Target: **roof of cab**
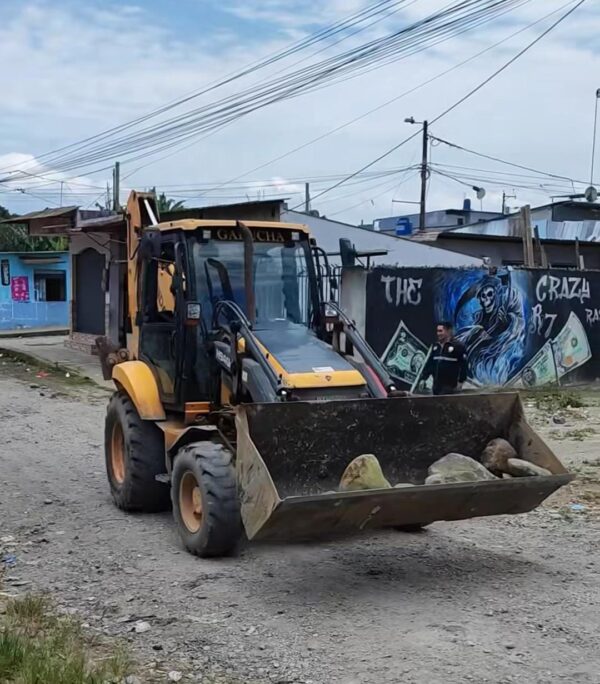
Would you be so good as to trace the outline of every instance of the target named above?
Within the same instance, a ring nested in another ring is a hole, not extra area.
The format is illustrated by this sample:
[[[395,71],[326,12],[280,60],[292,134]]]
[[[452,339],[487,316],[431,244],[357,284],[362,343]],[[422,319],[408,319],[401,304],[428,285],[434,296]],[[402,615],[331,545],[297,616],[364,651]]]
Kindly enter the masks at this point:
[[[238,221],[232,220],[196,219],[182,219],[175,221],[160,223],[151,227],[160,231],[177,230],[195,230],[205,228],[237,228]],[[306,233],[310,232],[307,226],[303,224],[288,223],[269,221],[241,221],[250,228],[278,230],[290,230],[300,231]]]

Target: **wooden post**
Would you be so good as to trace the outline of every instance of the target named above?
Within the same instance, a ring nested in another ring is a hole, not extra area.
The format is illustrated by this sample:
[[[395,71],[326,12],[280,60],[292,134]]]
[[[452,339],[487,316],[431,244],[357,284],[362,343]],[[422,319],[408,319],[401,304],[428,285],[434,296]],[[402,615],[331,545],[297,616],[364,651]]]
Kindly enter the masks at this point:
[[[518,220],[519,232],[522,240],[523,254],[523,266],[526,267],[528,266],[528,256],[527,243],[525,229],[525,222],[521,213]]]
[[[535,267],[535,261],[533,247],[533,242],[531,224],[531,213],[529,204],[521,208],[521,225],[523,238],[525,267]]]
[[[580,249],[580,245],[579,240],[576,236],[575,241],[575,247],[576,263],[576,267],[579,269],[583,270],[585,267],[583,257],[581,254]]]
[[[534,234],[538,252],[539,258],[539,265],[543,268],[548,269],[548,263],[547,254],[544,246],[541,241],[537,224],[534,227]]]

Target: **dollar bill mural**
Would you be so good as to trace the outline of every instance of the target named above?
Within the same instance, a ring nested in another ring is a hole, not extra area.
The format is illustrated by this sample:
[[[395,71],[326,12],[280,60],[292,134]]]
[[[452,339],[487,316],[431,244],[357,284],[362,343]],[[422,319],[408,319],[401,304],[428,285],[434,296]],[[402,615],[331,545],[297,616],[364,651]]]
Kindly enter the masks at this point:
[[[384,353],[382,359],[385,365],[395,378],[400,379],[405,383],[412,385],[417,377],[419,372],[425,363],[428,351],[428,347],[409,331],[403,320],[401,321],[395,334]]]
[[[563,270],[489,269],[422,269],[378,268],[369,273],[367,284],[366,336],[392,375],[405,387],[413,384],[424,362],[438,322],[447,321],[454,325],[455,335],[465,346],[467,352],[469,383],[474,387],[497,386],[530,387],[559,382],[564,383],[600,379],[600,313],[592,304],[600,301],[600,273]]]

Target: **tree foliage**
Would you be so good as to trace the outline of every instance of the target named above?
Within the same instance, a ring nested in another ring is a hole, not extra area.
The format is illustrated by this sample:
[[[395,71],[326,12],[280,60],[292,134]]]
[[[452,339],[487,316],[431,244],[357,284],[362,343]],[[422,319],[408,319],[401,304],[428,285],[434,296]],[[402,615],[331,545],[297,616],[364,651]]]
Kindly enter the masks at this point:
[[[171,198],[167,198],[166,194],[164,192],[157,194],[156,200],[159,213],[165,212],[176,211],[180,210],[184,208],[184,201],[177,201]],[[156,192],[156,188],[153,188],[153,192],[157,193]]]
[[[68,238],[60,236],[29,236],[26,226],[15,224],[8,224],[0,224],[0,252],[22,252],[45,251],[66,251],[68,248]],[[0,205],[0,220],[2,220],[15,217],[6,208]]]

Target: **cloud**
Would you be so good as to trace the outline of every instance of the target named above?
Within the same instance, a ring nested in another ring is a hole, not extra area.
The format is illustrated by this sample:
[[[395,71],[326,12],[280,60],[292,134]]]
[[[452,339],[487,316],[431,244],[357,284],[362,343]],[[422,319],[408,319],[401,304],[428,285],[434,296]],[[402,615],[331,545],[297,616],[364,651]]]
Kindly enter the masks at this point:
[[[266,22],[279,28],[294,29],[321,26],[326,23],[332,23],[355,13],[369,5],[368,0],[330,0],[325,3],[318,4],[300,0],[257,0],[259,1],[230,2],[223,7],[226,11],[241,19],[252,22]]]
[[[318,4],[293,0],[264,0],[220,6],[208,0],[202,6],[213,11],[210,32],[194,24],[182,30],[185,17],[140,10],[131,4],[26,1],[0,9],[0,62],[11,67],[0,71],[2,93],[0,155],[23,155],[11,158],[17,164],[140,115],[277,50],[289,43],[291,33],[299,35],[346,15],[367,3],[338,1]],[[590,76],[600,71],[596,36],[600,30],[600,9],[591,3],[465,104],[432,127],[435,134],[460,144],[527,165],[583,179],[588,177],[595,84]],[[270,107],[193,144],[152,165],[126,178],[147,160],[123,164],[123,186],[182,188],[232,179],[334,128],[464,59],[531,20],[564,4],[564,0],[525,4],[508,23],[472,32],[401,62],[295,100]],[[308,147],[246,177],[281,179],[281,192],[303,192],[302,184],[286,180],[353,172],[415,131],[402,122],[406,116],[432,119],[490,73],[534,36],[530,31],[421,90]],[[396,186],[393,178],[340,188],[322,197],[323,212],[345,220],[367,220],[411,207],[392,204],[392,198],[418,199],[418,177],[397,188],[404,175],[399,173]],[[450,180],[433,177],[427,199],[432,209],[460,205],[468,189]],[[440,146],[432,149],[433,161],[492,169],[492,163]],[[375,168],[407,167],[419,159],[419,140],[415,138]],[[422,16],[439,2],[425,0],[406,6],[404,20]],[[547,195],[518,189],[517,203],[546,201]],[[503,188],[488,187],[484,209],[496,208]],[[111,173],[90,174],[85,182],[102,189]],[[43,196],[58,201],[59,184],[44,189]],[[52,178],[63,179],[42,159],[43,171]],[[314,181],[313,196],[328,187],[327,181]],[[10,204],[12,193],[0,195],[0,203]],[[390,30],[384,21],[372,31]],[[242,84],[258,83],[259,75]],[[232,86],[213,95],[233,92]],[[0,168],[13,164],[0,160]]]
[[[24,153],[9,153],[0,156],[0,204],[14,206],[16,213],[26,213],[31,207],[40,208],[74,205],[87,206],[104,200],[106,189],[86,176],[75,176],[53,170],[38,161],[33,155]]]

